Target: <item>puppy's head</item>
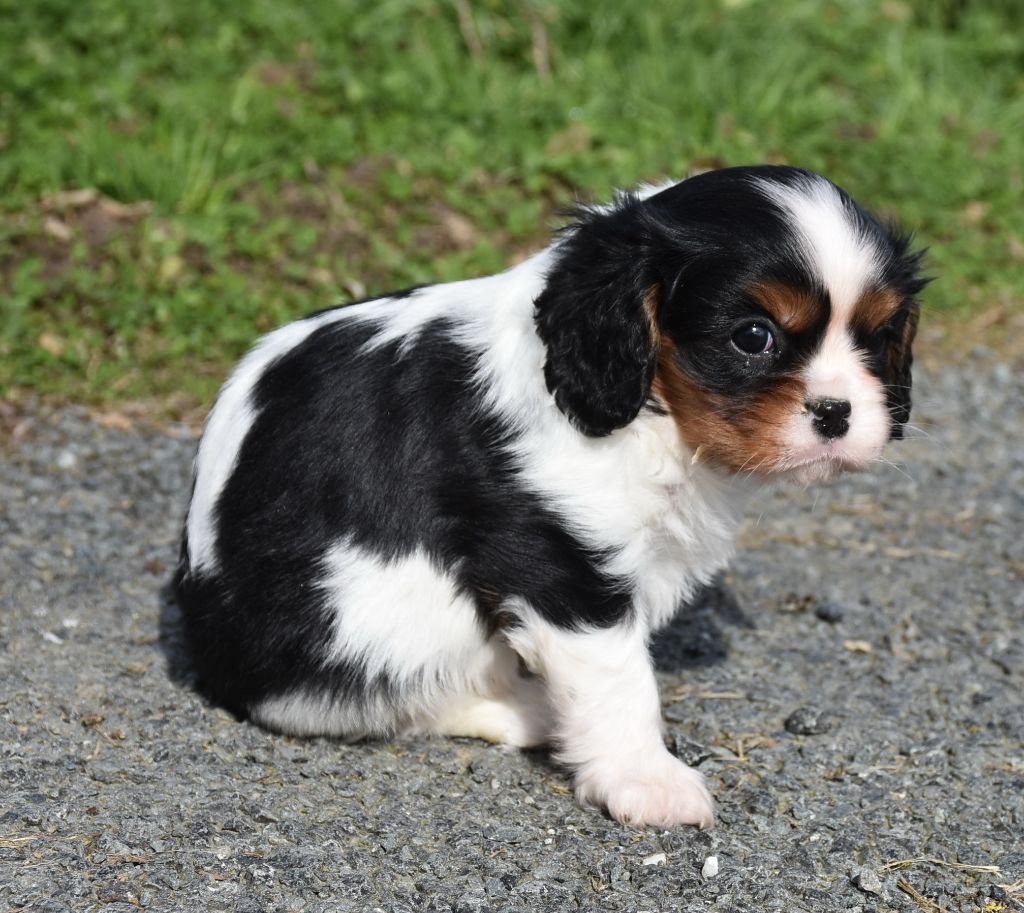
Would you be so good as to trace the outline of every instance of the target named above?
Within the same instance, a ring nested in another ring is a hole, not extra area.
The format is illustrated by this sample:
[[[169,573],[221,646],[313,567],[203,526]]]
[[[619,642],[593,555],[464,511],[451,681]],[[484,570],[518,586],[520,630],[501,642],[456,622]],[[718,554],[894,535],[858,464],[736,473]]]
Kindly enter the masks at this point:
[[[910,251],[907,237],[883,226],[825,178],[794,168],[760,167],[711,171],[645,197],[626,194],[610,207],[584,210],[559,243],[554,266],[536,303],[536,327],[547,348],[545,379],[559,407],[584,434],[601,437],[632,422],[645,407],[670,413],[685,443],[707,461],[726,471],[812,480],[863,467],[876,459],[889,438],[899,438],[910,411],[911,349],[919,312],[920,254]]]

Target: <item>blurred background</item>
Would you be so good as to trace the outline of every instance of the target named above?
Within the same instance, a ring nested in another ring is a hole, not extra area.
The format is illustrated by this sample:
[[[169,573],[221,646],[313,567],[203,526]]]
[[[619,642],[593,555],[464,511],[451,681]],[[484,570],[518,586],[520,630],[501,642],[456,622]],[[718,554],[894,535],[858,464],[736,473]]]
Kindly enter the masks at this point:
[[[111,408],[142,401],[155,417],[185,416],[208,404],[231,365],[260,332],[320,307],[421,282],[462,278],[504,268],[544,244],[572,199],[607,200],[613,189],[736,163],[785,162],[821,171],[883,216],[897,216],[931,251],[927,322],[997,339],[1024,311],[1024,4],[1017,0],[698,0],[692,2],[599,0],[243,0],[217,5],[193,0],[0,0],[0,389],[7,398],[36,395]]]

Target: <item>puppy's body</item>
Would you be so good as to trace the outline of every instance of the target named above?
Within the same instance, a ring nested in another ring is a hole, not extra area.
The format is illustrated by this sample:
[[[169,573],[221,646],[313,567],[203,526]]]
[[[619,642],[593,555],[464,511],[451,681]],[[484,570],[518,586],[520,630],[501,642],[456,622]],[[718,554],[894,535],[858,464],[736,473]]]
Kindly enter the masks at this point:
[[[916,258],[823,179],[791,169],[736,169],[621,198],[613,207],[586,212],[559,242],[511,270],[492,277],[420,289],[314,315],[269,334],[241,363],[212,410],[199,450],[178,585],[196,665],[208,692],[235,711],[280,731],[358,738],[416,731],[471,735],[523,746],[552,741],[576,774],[578,794],[628,822],[711,824],[711,800],[698,774],[671,756],[661,742],[658,696],[647,650],[648,636],[728,561],[745,491],[757,476],[824,477],[874,460],[909,408],[909,344],[916,315]],[[765,331],[775,340],[765,352],[749,352]]]

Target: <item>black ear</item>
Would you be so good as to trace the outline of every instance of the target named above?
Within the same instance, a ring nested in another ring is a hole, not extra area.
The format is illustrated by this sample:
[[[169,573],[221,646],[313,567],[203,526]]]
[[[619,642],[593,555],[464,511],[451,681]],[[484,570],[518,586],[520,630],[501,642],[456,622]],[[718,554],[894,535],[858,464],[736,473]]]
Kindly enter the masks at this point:
[[[904,435],[904,425],[909,419],[911,411],[912,363],[912,344],[916,333],[921,305],[916,298],[911,298],[902,326],[897,329],[893,339],[889,342],[886,357],[884,382],[886,386],[887,405],[892,421],[890,439],[899,441]]]
[[[632,421],[648,399],[657,357],[657,279],[647,269],[650,251],[640,201],[624,195],[611,210],[584,211],[556,248],[556,261],[547,278],[547,285],[535,303],[535,318],[539,336],[546,346],[545,381],[559,408],[581,432],[590,436],[604,436]]]
[[[910,236],[895,234],[896,257],[890,266],[894,285],[903,292],[904,303],[899,322],[894,325],[885,353],[883,381],[886,385],[887,405],[891,420],[890,440],[901,440],[904,435],[904,426],[909,419],[911,411],[912,367],[912,345],[916,334],[921,306],[917,295],[933,280],[920,274],[920,270],[925,251],[910,251]]]

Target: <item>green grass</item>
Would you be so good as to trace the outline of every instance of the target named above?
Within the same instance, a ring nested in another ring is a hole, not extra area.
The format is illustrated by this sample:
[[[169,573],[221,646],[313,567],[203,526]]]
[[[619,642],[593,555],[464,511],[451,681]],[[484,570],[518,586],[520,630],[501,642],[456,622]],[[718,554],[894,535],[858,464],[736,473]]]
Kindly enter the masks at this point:
[[[927,293],[932,312],[1021,306],[1024,238],[1024,9],[1018,0],[825,0],[703,0],[626,4],[619,0],[305,0],[244,0],[218,8],[192,0],[163,4],[133,0],[0,0],[0,389],[25,389],[99,404],[154,397],[185,406],[210,399],[228,367],[257,334],[294,316],[363,293],[493,271],[544,242],[558,209],[574,197],[605,198],[613,188],[719,165],[775,161],[821,170],[881,213],[898,215],[931,250],[930,269],[942,278]]]

